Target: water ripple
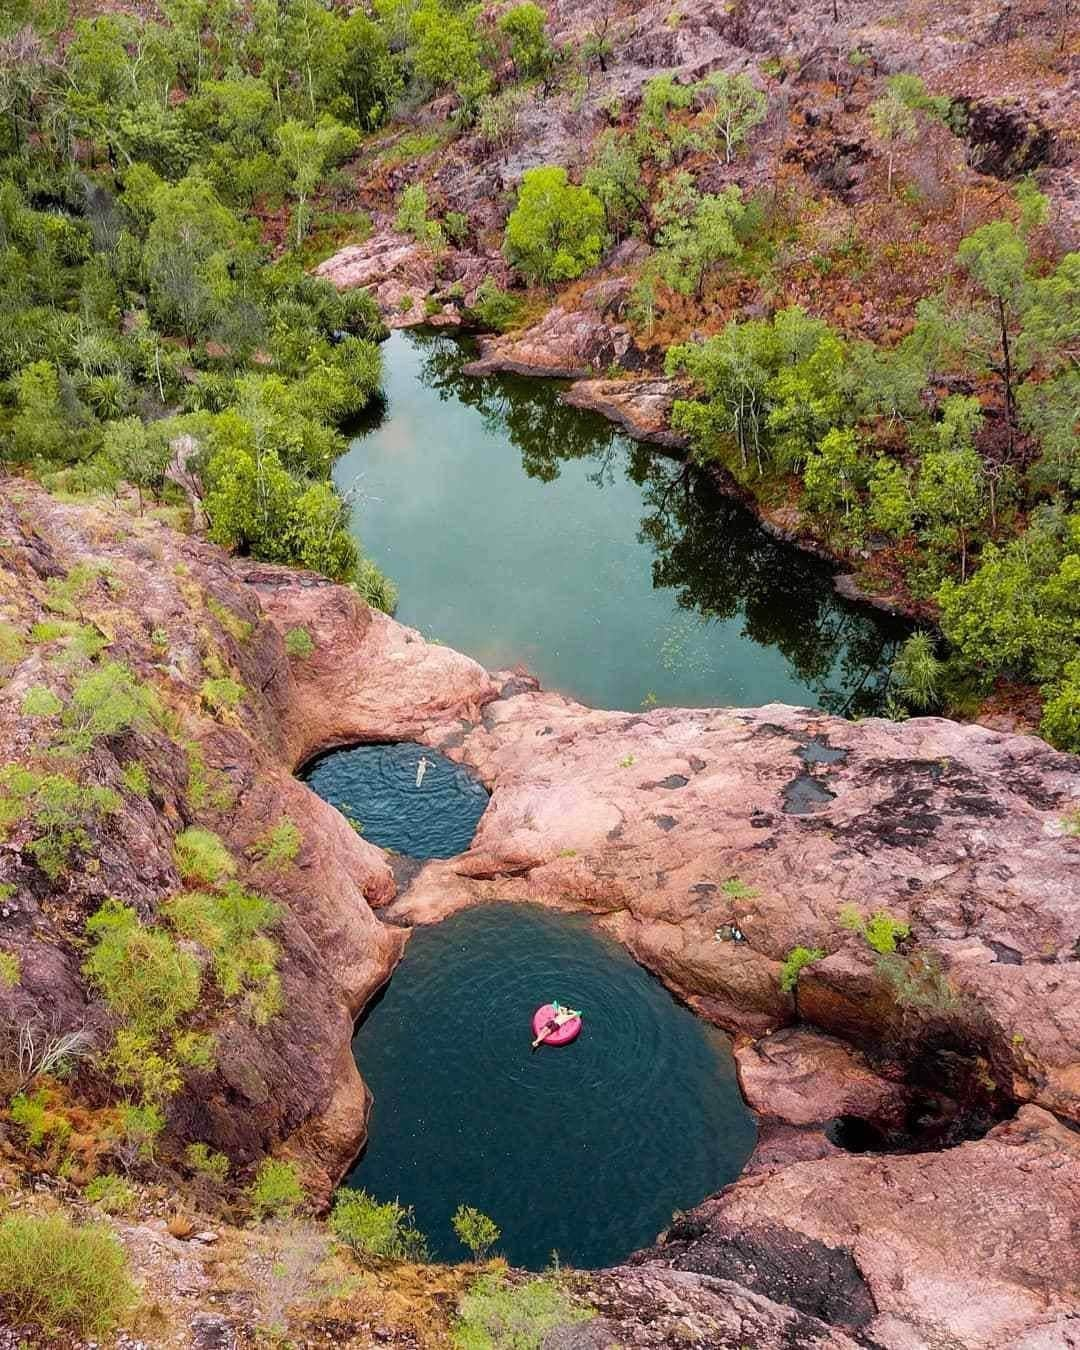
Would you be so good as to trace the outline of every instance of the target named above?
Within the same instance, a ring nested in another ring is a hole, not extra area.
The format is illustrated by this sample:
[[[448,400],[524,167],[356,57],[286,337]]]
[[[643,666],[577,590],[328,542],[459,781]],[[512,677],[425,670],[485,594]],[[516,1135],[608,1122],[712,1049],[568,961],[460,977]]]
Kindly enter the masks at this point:
[[[489,799],[486,789],[462,766],[435,751],[410,742],[359,746],[329,753],[310,766],[303,776],[311,788],[360,826],[364,837],[380,846],[418,858],[450,857],[467,849]],[[417,785],[417,771],[422,757],[428,762],[421,784]]]
[[[499,1248],[515,1263],[540,1269],[554,1248],[575,1265],[596,1266],[615,1261],[652,1239],[674,1210],[693,1204],[737,1175],[754,1141],[754,1124],[737,1090],[727,1038],[701,1023],[587,920],[517,905],[493,905],[456,915],[439,926],[414,932],[401,967],[356,1034],[353,1053],[375,1096],[369,1147],[348,1182],[412,1205],[438,1256],[462,1256],[450,1231],[449,1217],[460,1202],[474,1204],[494,1217],[505,1233]],[[536,1006],[556,998],[584,1009],[583,1033],[571,1046],[530,1051],[530,1018]]]

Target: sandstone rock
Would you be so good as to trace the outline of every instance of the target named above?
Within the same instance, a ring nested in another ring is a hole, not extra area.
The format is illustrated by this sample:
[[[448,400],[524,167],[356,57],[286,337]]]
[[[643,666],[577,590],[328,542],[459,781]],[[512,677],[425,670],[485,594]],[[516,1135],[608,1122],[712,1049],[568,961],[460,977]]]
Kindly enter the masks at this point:
[[[632,348],[632,339],[628,329],[621,325],[613,325],[598,311],[567,311],[556,305],[533,327],[513,336],[480,339],[480,357],[463,368],[466,375],[479,375],[502,372],[580,379],[621,362]]]
[[[821,1124],[840,1114],[851,1114],[877,1123],[901,1125],[909,1097],[902,1084],[882,1078],[869,1067],[865,1057],[840,1040],[796,1026],[736,1047],[735,1054],[740,1086],[747,1103],[757,1111],[797,1126]]]
[[[675,398],[684,396],[677,382],[662,378],[615,380],[610,379],[578,380],[563,394],[564,401],[572,406],[597,412],[615,423],[633,439],[660,445],[678,451],[685,451],[687,444],[686,437],[670,428],[671,406]]]
[[[966,1350],[1004,1350],[1074,1324],[1080,1310],[1080,1251],[1075,1242],[1075,1219],[1080,1210],[1080,1137],[1039,1108],[1027,1107],[981,1140],[935,1154],[882,1157],[840,1156],[791,1166],[739,1182],[685,1216],[643,1260],[734,1281],[892,1350],[945,1343]]]

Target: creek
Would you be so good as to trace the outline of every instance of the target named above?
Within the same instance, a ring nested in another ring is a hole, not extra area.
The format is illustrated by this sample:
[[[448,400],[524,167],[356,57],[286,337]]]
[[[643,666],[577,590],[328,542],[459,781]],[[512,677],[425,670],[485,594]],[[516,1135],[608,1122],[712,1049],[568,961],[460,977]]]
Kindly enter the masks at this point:
[[[631,441],[600,416],[564,405],[558,382],[525,377],[467,377],[462,369],[474,353],[468,340],[417,332],[395,332],[384,346],[384,396],[369,410],[334,473],[342,489],[355,491],[354,526],[363,547],[400,587],[398,619],[496,669],[523,664],[549,686],[596,707],[756,705],[778,700],[853,715],[879,711],[895,646],[908,632],[904,624],[838,596],[826,565],[766,534],[747,510],[722,495],[708,479],[653,449]]]

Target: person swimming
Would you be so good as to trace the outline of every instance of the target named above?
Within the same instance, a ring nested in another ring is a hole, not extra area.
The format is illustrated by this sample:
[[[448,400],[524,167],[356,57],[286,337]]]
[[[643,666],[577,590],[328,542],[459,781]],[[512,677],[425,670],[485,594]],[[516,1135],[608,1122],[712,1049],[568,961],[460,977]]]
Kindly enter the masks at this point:
[[[415,784],[417,788],[421,787],[427,770],[431,763],[426,756],[422,755],[417,766],[416,780]]]

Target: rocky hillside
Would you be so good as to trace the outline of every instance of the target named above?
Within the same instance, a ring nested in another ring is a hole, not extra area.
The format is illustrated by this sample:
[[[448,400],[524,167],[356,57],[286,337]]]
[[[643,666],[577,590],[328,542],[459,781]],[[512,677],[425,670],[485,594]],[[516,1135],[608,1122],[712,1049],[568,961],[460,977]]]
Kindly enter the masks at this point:
[[[7,1157],[65,1197],[117,1163],[219,1235],[200,1247],[195,1224],[118,1221],[139,1272],[160,1289],[175,1321],[144,1344],[187,1344],[174,1318],[211,1317],[223,1346],[257,1315],[250,1295],[218,1288],[230,1264],[213,1248],[223,1233],[249,1284],[267,1238],[220,1227],[243,1201],[228,1187],[212,1202],[185,1149],[194,1142],[227,1155],[238,1182],[269,1152],[297,1161],[311,1197],[325,1197],[362,1142],[367,1103],[349,1051],[352,1019],[395,966],[409,924],[494,897],[589,909],[702,1015],[736,1032],[742,1090],[762,1120],[759,1146],[742,1180],[676,1222],[656,1248],[577,1286],[599,1315],[550,1345],[744,1345],[1048,1347],[1070,1344],[1080,1312],[1075,1220],[1080,1202],[1080,1024],[1077,1020],[1080,764],[1037,741],[932,719],[852,724],[793,708],[624,714],[589,710],[434,645],[315,575],[247,563],[121,509],[62,504],[23,482],[7,481],[3,497],[5,807],[2,1009],[8,1086],[36,1092],[70,1124],[62,1153],[6,1118]],[[145,1063],[136,1088],[117,1049],[138,1018],[94,965],[104,901],[133,910],[143,942],[176,941],[177,952],[213,953],[213,935],[185,936],[176,899],[195,888],[214,897],[256,893],[275,904],[261,953],[281,982],[276,1002],[259,1003],[267,972],[222,987],[205,955],[200,996],[147,1051],[177,1064],[175,1090],[158,1092],[167,1120],[149,1159],[116,1126],[124,1102],[150,1090]],[[291,775],[307,757],[336,743],[420,739],[473,766],[494,794],[471,850],[395,883],[389,860]],[[317,1344],[439,1343],[446,1312],[420,1328],[415,1315],[442,1276],[419,1272],[411,1323],[384,1272],[363,1314],[353,1300],[326,1342],[316,1332],[328,1295],[315,1276],[280,1295]],[[87,1033],[65,1082],[20,1070],[19,1028],[38,1038]],[[191,831],[209,832],[226,852],[228,875],[210,875],[205,834],[193,860]],[[37,774],[114,796],[49,795]],[[87,679],[110,671],[109,697],[88,711]],[[329,1260],[325,1230],[299,1227],[304,1242]],[[179,1052],[185,1032],[210,1049],[192,1065]]]

